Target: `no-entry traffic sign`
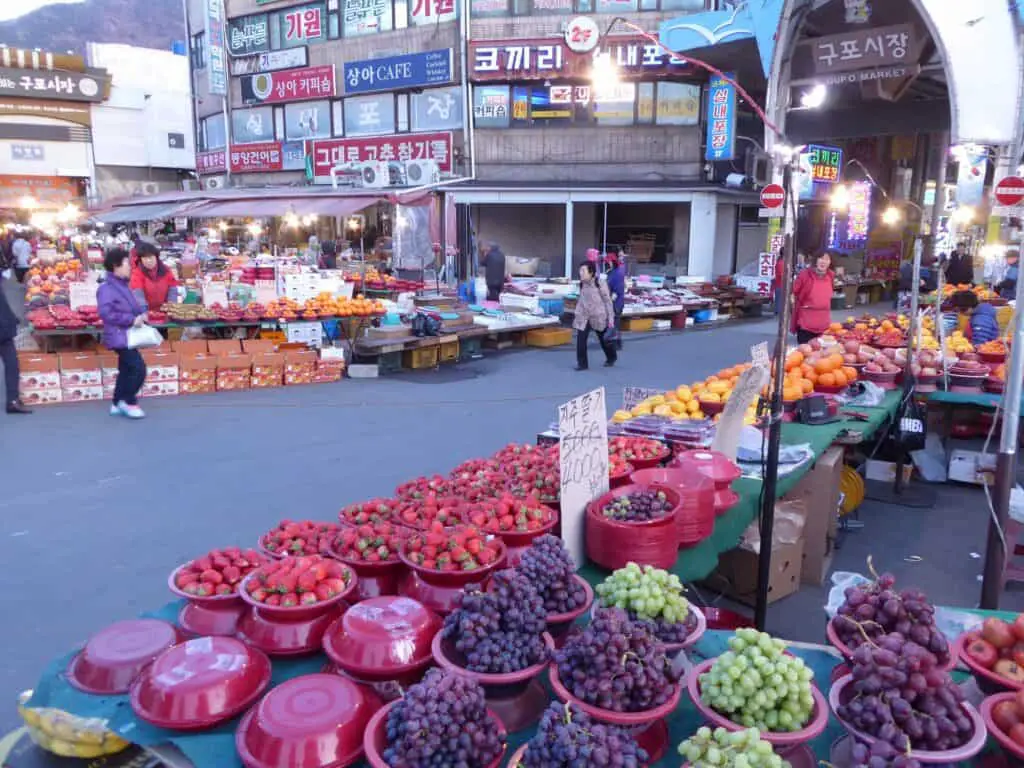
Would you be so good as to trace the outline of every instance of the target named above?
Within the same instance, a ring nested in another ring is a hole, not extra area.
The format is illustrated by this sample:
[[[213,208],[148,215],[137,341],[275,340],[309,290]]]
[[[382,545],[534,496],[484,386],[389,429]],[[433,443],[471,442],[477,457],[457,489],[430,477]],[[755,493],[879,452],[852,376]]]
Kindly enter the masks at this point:
[[[785,192],[782,186],[777,184],[770,184],[763,188],[760,195],[760,199],[763,206],[769,209],[781,208],[785,199]]]
[[[994,191],[994,195],[998,203],[1003,206],[1011,207],[1020,205],[1024,199],[1024,178],[1017,176],[1009,176],[1004,178],[996,184]]]

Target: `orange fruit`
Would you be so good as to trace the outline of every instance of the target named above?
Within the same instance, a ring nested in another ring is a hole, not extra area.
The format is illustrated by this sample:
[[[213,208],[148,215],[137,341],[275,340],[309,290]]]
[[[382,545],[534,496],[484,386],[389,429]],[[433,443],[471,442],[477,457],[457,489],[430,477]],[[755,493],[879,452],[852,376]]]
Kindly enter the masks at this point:
[[[803,394],[809,394],[813,392],[814,388],[814,382],[807,379],[802,379],[800,383]]]
[[[797,387],[787,386],[783,388],[783,399],[787,402],[792,402],[801,398],[803,393],[801,388]]]
[[[821,374],[818,378],[818,383],[824,386],[829,387],[836,386],[836,380],[834,374],[826,371]]]
[[[831,361],[827,358],[816,360],[814,366],[815,371],[819,376],[829,373],[832,369]]]
[[[845,376],[841,370],[836,370],[831,374],[833,377],[835,382],[835,386],[844,386],[848,383]]]
[[[794,351],[786,358],[786,369],[789,370],[802,364],[804,360],[804,355],[799,351]]]
[[[850,383],[857,380],[858,376],[856,369],[848,366],[844,366],[841,370],[845,376],[848,383]]]

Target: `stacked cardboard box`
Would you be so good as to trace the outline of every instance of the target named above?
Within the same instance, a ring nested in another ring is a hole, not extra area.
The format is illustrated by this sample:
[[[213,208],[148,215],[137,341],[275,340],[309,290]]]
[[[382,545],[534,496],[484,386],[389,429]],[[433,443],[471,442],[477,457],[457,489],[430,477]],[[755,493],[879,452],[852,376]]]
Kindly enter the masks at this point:
[[[179,353],[165,346],[142,350],[142,355],[147,367],[147,376],[140,395],[145,397],[154,396],[173,396],[179,394],[180,359]]]
[[[100,359],[95,353],[91,352],[62,353],[58,355],[60,371],[61,400],[65,402],[96,401],[103,399],[102,377]]]
[[[257,352],[252,353],[252,365],[251,388],[260,388],[279,387],[284,385],[285,354],[277,352]]]
[[[190,352],[183,352],[180,357],[179,394],[192,394],[211,393],[216,391],[217,369],[217,357],[206,353]]]
[[[236,354],[222,354],[217,356],[216,381],[216,391],[233,391],[249,389],[251,384],[252,356],[240,352]]]
[[[58,355],[33,352],[18,352],[20,372],[19,388],[22,400],[28,405],[39,405],[61,402],[62,396]]]
[[[286,385],[308,384],[313,382],[315,376],[318,357],[315,351],[308,350],[292,350],[285,353],[285,360],[284,381]]]
[[[101,375],[101,383],[104,399],[112,399],[118,374],[118,357],[116,353],[111,351],[102,351],[97,356],[99,360]]]

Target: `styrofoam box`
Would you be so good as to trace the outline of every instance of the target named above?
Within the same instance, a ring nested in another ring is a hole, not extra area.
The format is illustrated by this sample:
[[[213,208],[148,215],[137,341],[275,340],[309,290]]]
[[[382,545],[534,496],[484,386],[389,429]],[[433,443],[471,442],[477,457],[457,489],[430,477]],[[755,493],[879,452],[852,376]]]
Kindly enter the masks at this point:
[[[113,382],[109,383],[104,383],[102,387],[104,399],[108,399],[112,398],[114,393],[116,384]]]
[[[99,368],[94,369],[85,369],[63,370],[60,373],[60,385],[62,389],[67,389],[75,387],[90,386],[102,386],[102,381],[101,372]]]
[[[61,383],[59,371],[50,371],[48,372],[24,372],[20,374],[19,383],[20,392],[43,390],[59,389]]]
[[[896,478],[897,464],[893,462],[882,461],[873,459],[868,459],[865,465],[865,479],[872,481],[877,481],[887,483],[894,483]],[[903,466],[904,482],[909,482],[913,471],[913,463],[908,463]]]
[[[973,451],[958,449],[951,452],[948,474],[948,480],[978,485],[993,485],[995,475],[996,459],[994,455]]]
[[[157,365],[147,367],[146,382],[177,382],[179,378],[179,367],[175,365],[169,366]]]
[[[176,379],[175,381],[166,381],[146,382],[143,386],[140,395],[144,397],[179,395],[179,384]]]
[[[109,386],[112,388],[118,375],[118,368],[114,367],[115,368],[105,368],[101,369],[101,382],[104,387]]]
[[[50,404],[58,403],[62,402],[62,391],[58,388],[50,388],[21,391],[21,399],[23,403],[30,406]]]
[[[671,320],[663,320],[655,319],[652,324],[652,330],[669,330],[671,327]]]
[[[104,393],[102,385],[92,385],[88,386],[75,386],[62,389],[62,398],[63,402],[72,402],[97,401],[104,398]]]

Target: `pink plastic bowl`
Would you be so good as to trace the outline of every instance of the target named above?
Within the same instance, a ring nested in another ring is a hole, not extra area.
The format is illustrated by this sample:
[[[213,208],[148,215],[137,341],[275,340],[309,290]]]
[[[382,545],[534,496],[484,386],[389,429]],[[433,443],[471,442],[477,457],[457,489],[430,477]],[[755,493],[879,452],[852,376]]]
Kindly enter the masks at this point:
[[[540,674],[551,662],[547,660],[518,671],[510,673],[484,673],[472,671],[459,664],[452,656],[453,646],[442,637],[442,631],[434,635],[431,646],[433,657],[437,664],[446,671],[473,679],[486,689],[517,684],[530,680]],[[549,654],[554,651],[554,642],[550,635],[545,632],[542,637]]]
[[[954,643],[951,649],[952,655],[965,664],[975,677],[981,690],[989,695],[1006,691],[1015,691],[1024,690],[1024,683],[1017,683],[1000,676],[980,665],[966,653],[966,645],[968,637],[971,633],[963,633]]]
[[[911,750],[907,756],[920,762],[932,764],[955,764],[968,760],[976,755],[984,748],[987,738],[987,731],[983,718],[971,704],[963,702],[964,711],[974,726],[974,734],[966,743],[957,749],[944,751]],[[838,712],[838,708],[844,699],[843,692],[853,681],[852,675],[848,675],[836,682],[829,691],[829,703],[834,713]],[[845,729],[857,740],[869,745],[876,740],[840,718],[837,713],[836,718]]]
[[[1008,692],[990,696],[984,699],[980,706],[980,713],[989,734],[993,736],[1003,748],[1018,760],[1024,760],[1024,748],[1015,742],[993,722],[993,709],[1000,703],[1014,700],[1016,693]]]
[[[556,665],[552,663],[548,668],[548,679],[553,691],[558,699],[566,703],[572,703],[596,720],[603,723],[630,728],[645,727],[665,717],[675,710],[681,697],[682,691],[682,685],[678,683],[671,697],[662,705],[654,709],[638,712],[616,712],[591,705],[575,697],[560,681]]]
[[[829,711],[825,698],[813,683],[810,690],[815,701],[811,719],[803,729],[791,732],[762,732],[762,738],[776,747],[791,748],[804,744],[818,737],[826,728],[829,718]],[[715,727],[722,727],[730,731],[744,730],[743,726],[728,719],[702,702],[700,694],[700,676],[711,668],[716,659],[710,659],[695,667],[691,672],[687,680],[688,692],[695,706],[705,718]]]
[[[337,595],[326,600],[310,605],[301,605],[292,607],[270,606],[255,600],[249,595],[247,588],[248,582],[257,576],[259,569],[250,573],[239,585],[238,593],[244,602],[256,609],[261,615],[272,619],[284,621],[297,621],[310,619],[325,615],[356,591],[358,582],[358,578],[351,567],[343,564],[344,568],[349,572],[349,578],[345,590]]]
[[[585,579],[575,574],[572,579],[580,584],[584,590],[585,594],[584,604],[575,610],[570,612],[558,614],[549,614],[546,618],[547,630],[554,640],[557,648],[561,646],[575,621],[590,608],[594,600],[594,592],[592,587]]]
[[[695,628],[685,640],[679,643],[663,643],[662,646],[667,653],[673,653],[688,649],[697,643],[706,631],[707,627],[707,621],[702,611],[691,603],[689,608],[695,615],[697,619],[697,623]]]
[[[839,638],[833,626],[833,619],[826,623],[826,636],[830,644],[848,661],[852,660],[854,651],[844,644]],[[948,672],[956,668],[958,661],[958,648],[956,642],[950,645],[950,659],[938,668]]]

